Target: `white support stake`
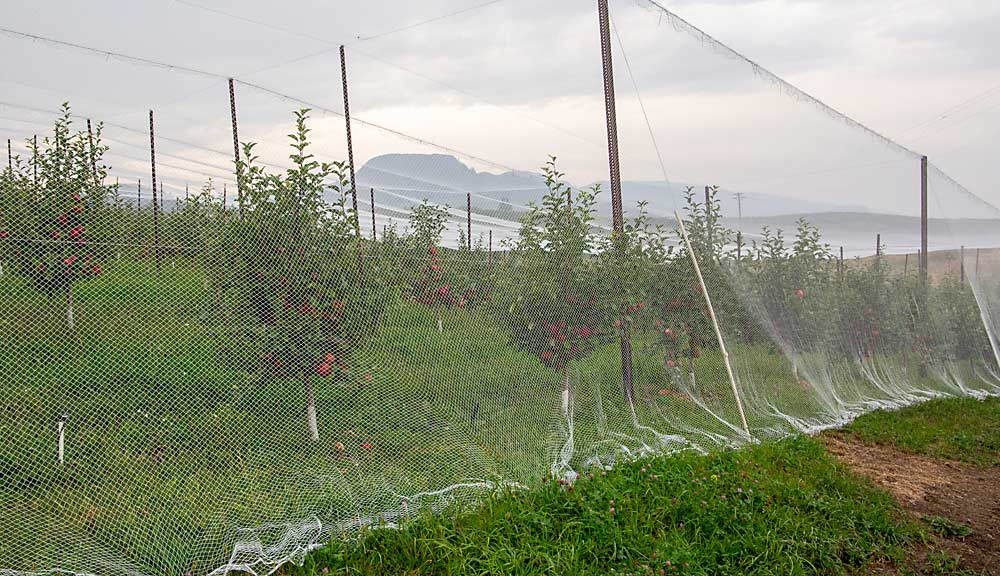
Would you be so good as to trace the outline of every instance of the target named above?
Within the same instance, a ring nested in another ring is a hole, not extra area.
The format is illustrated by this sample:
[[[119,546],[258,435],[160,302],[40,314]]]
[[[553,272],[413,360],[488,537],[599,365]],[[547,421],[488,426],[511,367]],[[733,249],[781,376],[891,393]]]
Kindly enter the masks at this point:
[[[64,456],[65,434],[64,436],[65,426],[68,415],[64,414],[59,420],[57,424],[57,429],[58,435],[57,446],[58,460],[59,464],[64,464]]]
[[[710,318],[719,343],[724,362],[737,405],[743,430],[751,438],[742,402],[731,365],[730,359],[724,341],[705,282],[682,220],[679,213],[675,211],[675,216],[681,233],[688,251],[708,308]]]

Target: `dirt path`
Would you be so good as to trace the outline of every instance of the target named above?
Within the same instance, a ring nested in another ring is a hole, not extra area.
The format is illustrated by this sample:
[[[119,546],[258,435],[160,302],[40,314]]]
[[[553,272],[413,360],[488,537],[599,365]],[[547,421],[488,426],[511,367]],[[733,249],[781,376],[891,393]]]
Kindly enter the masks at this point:
[[[978,573],[1000,576],[1000,467],[979,468],[958,462],[903,453],[888,447],[865,444],[829,433],[822,438],[829,452],[857,472],[869,477],[890,491],[904,508],[919,517],[926,516],[945,517],[956,523],[970,526],[975,532],[967,537],[942,538],[941,547],[952,555],[961,556],[962,565]]]

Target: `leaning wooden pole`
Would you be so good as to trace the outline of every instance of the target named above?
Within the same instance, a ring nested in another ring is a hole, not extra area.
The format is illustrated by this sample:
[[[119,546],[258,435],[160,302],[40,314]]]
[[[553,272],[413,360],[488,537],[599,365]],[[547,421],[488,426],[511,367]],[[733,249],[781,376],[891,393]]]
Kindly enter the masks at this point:
[[[347,73],[345,48],[342,44],[339,49],[341,64],[342,82],[344,105],[344,112],[346,128],[346,137],[352,201],[355,222],[356,234],[360,239],[360,226],[358,214],[358,207],[355,174],[355,167],[353,155],[353,147],[351,127]]]
[[[150,152],[151,164],[153,215],[153,222],[154,238],[153,249],[155,264],[157,272],[160,272],[159,235],[158,216],[159,218],[159,208],[157,198],[157,188],[155,152],[154,113],[150,110],[149,115]]]
[[[613,240],[618,250],[621,250],[623,230],[623,213],[615,99],[608,0],[598,0],[599,25],[601,38],[602,63],[606,116],[612,208]],[[620,336],[623,389],[626,399],[630,405],[634,403],[634,392],[631,338],[626,330]]]
[[[731,364],[730,358],[717,319],[711,299],[703,278],[698,261],[689,239],[682,219],[678,211],[674,213],[687,250],[690,256],[699,284],[704,295],[705,301],[714,330],[718,341],[739,413],[742,427],[747,436],[751,437],[742,401]]]
[[[231,126],[233,139],[234,159],[234,165],[237,188],[237,195],[240,218],[242,219],[243,215],[243,191],[241,159],[239,145],[237,114],[235,96],[234,79],[229,77],[228,81],[230,105],[231,117]]]

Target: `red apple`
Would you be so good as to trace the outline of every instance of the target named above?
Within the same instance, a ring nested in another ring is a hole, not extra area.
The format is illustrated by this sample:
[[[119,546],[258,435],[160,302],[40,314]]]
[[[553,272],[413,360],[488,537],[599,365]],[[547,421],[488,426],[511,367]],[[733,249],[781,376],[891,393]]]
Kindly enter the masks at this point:
[[[317,372],[320,376],[325,377],[331,373],[332,369],[332,365],[327,362],[323,362],[318,365],[316,369]]]

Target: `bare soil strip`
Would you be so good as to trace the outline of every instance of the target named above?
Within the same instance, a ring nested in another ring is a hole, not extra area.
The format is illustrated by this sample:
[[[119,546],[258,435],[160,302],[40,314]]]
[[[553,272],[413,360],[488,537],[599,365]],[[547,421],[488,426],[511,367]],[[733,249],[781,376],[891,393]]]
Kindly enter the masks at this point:
[[[959,462],[904,453],[889,447],[866,444],[834,434],[826,434],[823,439],[828,451],[855,471],[870,478],[877,484],[889,490],[906,510],[918,517],[943,517],[972,528],[975,533],[964,538],[942,538],[940,544],[945,551],[961,558],[962,565],[978,573],[1000,576],[1000,467],[979,468]]]

